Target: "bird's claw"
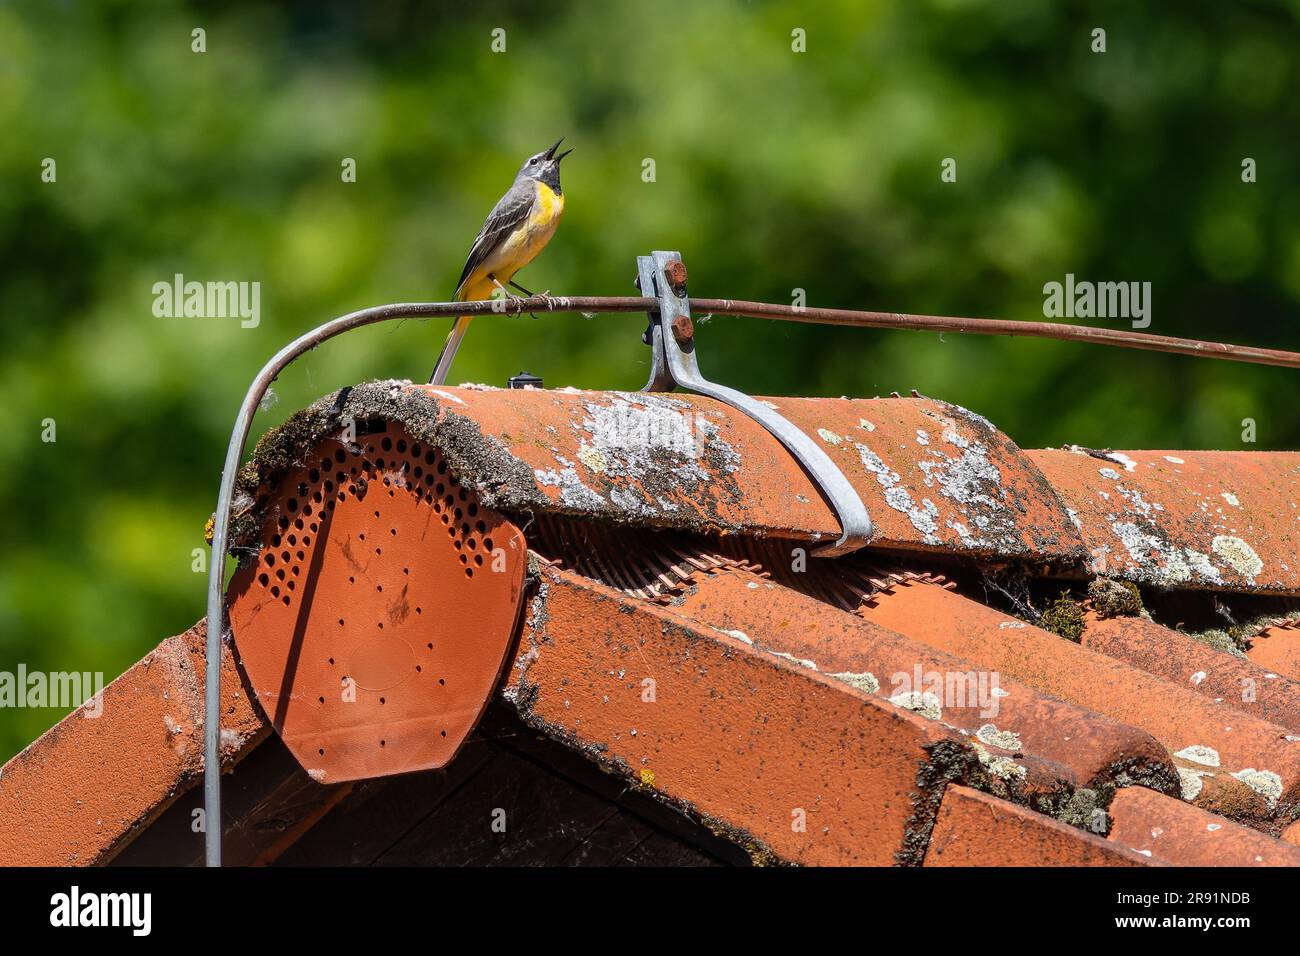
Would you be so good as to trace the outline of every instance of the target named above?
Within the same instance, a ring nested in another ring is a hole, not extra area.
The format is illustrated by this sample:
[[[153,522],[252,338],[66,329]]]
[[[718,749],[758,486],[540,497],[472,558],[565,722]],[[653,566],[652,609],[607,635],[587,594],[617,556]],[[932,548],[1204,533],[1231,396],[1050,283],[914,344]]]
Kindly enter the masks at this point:
[[[523,312],[523,306],[526,301],[524,297],[514,294],[493,276],[491,280],[496,289],[501,293],[503,299],[506,304],[506,311],[517,315]]]

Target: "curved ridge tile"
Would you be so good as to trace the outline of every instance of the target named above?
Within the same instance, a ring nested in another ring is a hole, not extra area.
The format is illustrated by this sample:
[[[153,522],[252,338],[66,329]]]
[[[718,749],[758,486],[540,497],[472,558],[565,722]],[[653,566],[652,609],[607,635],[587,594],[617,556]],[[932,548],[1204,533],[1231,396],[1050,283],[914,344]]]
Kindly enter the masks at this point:
[[[1069,449],[1027,452],[1065,503],[1090,553],[1090,571],[1159,586],[1281,593],[1300,592],[1300,453],[1280,452],[1151,451],[1105,452]]]

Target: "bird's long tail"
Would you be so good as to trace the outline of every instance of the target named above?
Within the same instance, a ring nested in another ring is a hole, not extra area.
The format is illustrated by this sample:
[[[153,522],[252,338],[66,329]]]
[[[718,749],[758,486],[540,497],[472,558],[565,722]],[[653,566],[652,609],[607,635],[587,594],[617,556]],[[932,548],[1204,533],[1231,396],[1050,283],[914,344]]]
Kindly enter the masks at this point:
[[[440,385],[444,383],[459,346],[467,331],[469,325],[472,320],[473,316],[462,316],[457,318],[447,338],[434,370],[429,380],[429,384]]]

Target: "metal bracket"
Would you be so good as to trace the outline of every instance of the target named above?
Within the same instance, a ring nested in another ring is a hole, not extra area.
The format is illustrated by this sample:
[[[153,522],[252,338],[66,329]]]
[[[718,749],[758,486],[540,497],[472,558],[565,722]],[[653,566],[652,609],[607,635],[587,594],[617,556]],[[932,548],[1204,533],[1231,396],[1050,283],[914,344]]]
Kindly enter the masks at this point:
[[[699,372],[695,352],[694,329],[686,287],[687,272],[678,252],[655,251],[651,256],[638,256],[638,282],[642,295],[658,298],[658,311],[648,313],[650,323],[643,338],[653,351],[650,377],[643,391],[670,391],[677,386],[720,400],[759,422],[797,459],[829,501],[841,524],[841,537],[812,551],[818,557],[832,557],[852,552],[867,544],[873,526],[859,494],[832,459],[804,432],[772,408],[735,389],[708,381]]]

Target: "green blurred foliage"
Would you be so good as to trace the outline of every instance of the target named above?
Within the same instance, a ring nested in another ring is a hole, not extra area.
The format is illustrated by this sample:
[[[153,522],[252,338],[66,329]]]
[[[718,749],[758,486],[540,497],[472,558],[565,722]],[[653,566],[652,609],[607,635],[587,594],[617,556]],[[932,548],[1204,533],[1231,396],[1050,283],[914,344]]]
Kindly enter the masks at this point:
[[[6,421],[0,431],[0,669],[101,670],[112,676],[204,613],[204,576],[190,569],[213,501],[234,412],[253,374],[283,342],[327,318],[374,303],[449,298],[473,234],[523,158],[564,134],[577,151],[563,165],[568,211],[554,242],[519,280],[557,293],[630,294],[635,255],[666,247],[683,251],[695,294],[789,302],[797,288],[815,305],[1041,320],[1044,283],[1065,278],[1151,281],[1154,332],[1296,348],[1300,280],[1298,3],[1042,3],[1037,0],[845,0],[799,5],[731,0],[542,4],[55,2],[0,3],[0,368]],[[873,395],[915,388],[984,413],[1024,446],[1239,448],[1243,417],[1258,420],[1258,448],[1295,448],[1300,439],[1296,372],[1042,341],[838,329],[720,318],[704,326],[702,363],[707,375],[758,394]],[[556,387],[639,388],[648,365],[637,316],[529,316],[476,321],[452,380],[497,383],[526,368]],[[305,357],[276,383],[277,403],[257,419],[258,433],[332,388],[372,377],[426,377],[447,325],[412,322],[362,329]],[[261,281],[262,324],[246,330],[234,319],[155,319],[151,286],[178,273],[190,279]],[[62,715],[57,710],[0,713],[0,757],[10,755]],[[958,182],[940,182],[942,158],[958,160]],[[1259,182],[1242,184],[1241,160],[1257,160]],[[42,158],[57,160],[57,183],[40,182]],[[342,158],[356,158],[357,183],[341,182]],[[1089,49],[1096,26],[1107,29],[1107,53]],[[191,52],[193,28],[206,29],[207,53]],[[44,418],[57,421],[57,443],[40,441]],[[792,53],[792,29],[806,30],[807,53]],[[507,52],[490,51],[495,27],[506,29]],[[655,159],[657,181],[642,181],[643,159]]]

